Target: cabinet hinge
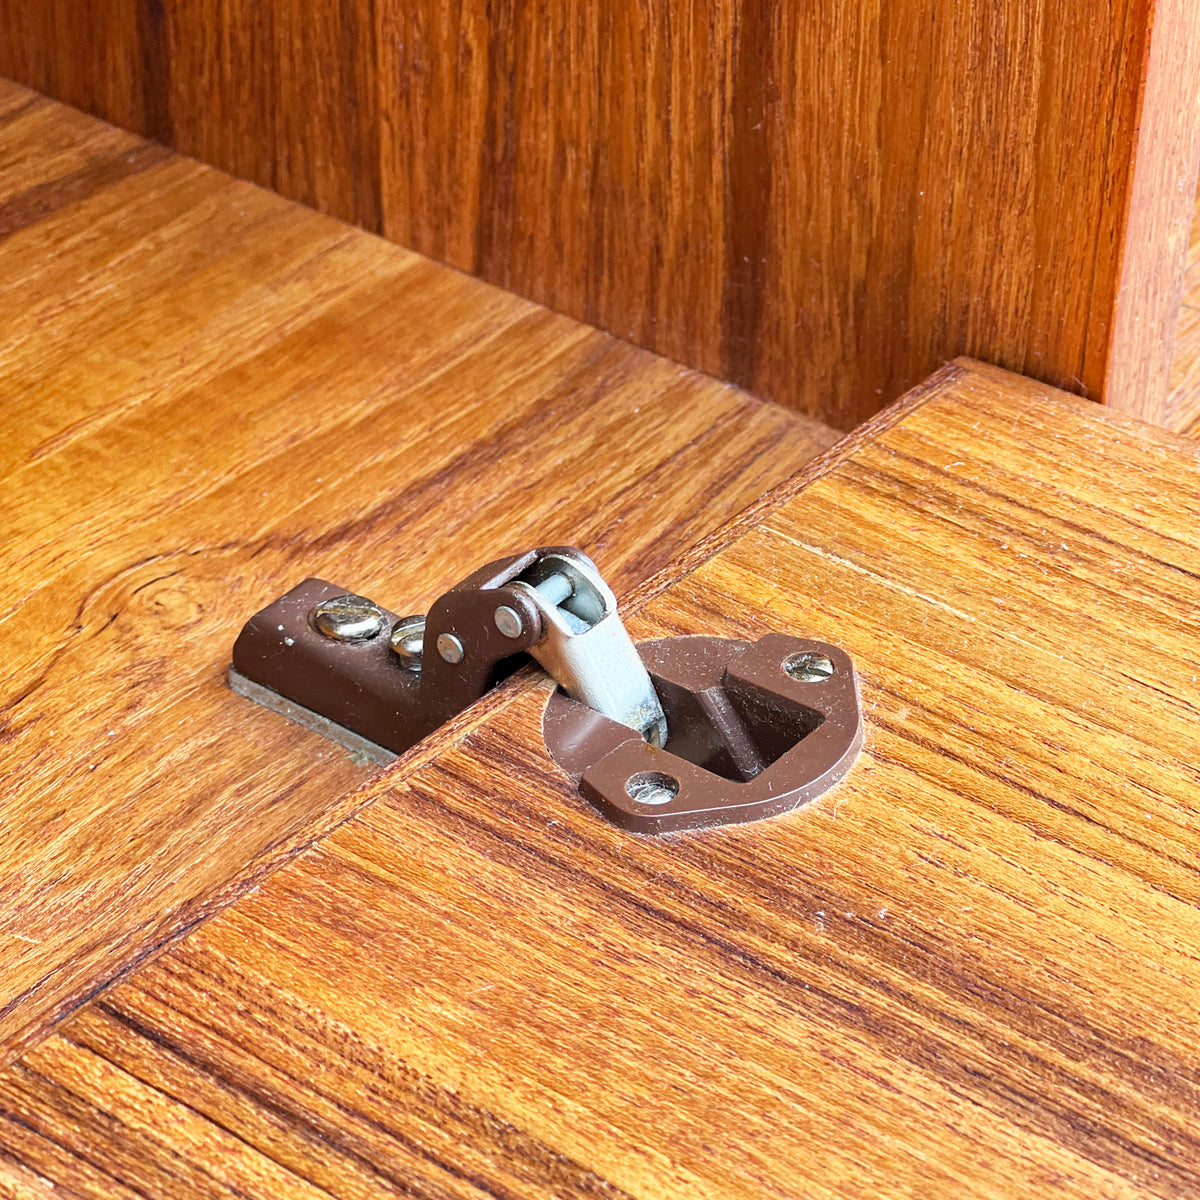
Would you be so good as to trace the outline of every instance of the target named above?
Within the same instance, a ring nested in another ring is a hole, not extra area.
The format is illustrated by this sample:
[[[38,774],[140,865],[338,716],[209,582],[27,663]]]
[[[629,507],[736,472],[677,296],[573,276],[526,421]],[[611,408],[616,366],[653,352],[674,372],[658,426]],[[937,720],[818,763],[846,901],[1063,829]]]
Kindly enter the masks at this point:
[[[459,713],[532,656],[560,686],[546,713],[544,734],[551,753],[600,812],[629,829],[651,833],[755,819],[788,809],[823,792],[846,772],[862,740],[856,675],[849,657],[835,646],[777,634],[749,643],[718,638],[676,638],[635,647],[617,612],[615,597],[589,558],[572,547],[548,547],[501,559],[482,567],[438,598],[424,615],[399,617],[366,598],[319,579],[309,578],[248,620],[235,644],[228,678],[234,690],[344,745],[365,760],[386,763]]]

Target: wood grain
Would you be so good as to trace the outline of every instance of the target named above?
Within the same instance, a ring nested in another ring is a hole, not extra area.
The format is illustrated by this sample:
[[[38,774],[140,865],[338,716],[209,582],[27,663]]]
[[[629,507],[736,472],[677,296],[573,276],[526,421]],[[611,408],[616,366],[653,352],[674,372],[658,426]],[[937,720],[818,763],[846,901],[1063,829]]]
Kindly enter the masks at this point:
[[[1168,427],[1191,436],[1198,435],[1197,422],[1200,418],[1200,203],[1194,211],[1190,233],[1183,292],[1173,351],[1168,399],[1166,406]]]
[[[951,0],[771,5],[755,0],[696,6],[673,0],[592,5],[575,1],[293,0],[0,0],[0,71],[233,172],[661,353],[849,429],[960,352],[1153,416],[1163,401],[1183,250],[1180,199],[1196,176],[1195,6],[1186,1]]]
[[[1138,130],[1123,239],[1121,274],[1114,315],[1105,392],[1108,403],[1144,419],[1179,429],[1169,396],[1173,346],[1177,336],[1200,159],[1200,7],[1188,0],[1159,0],[1155,5],[1144,69]]]
[[[862,680],[869,744],[840,789],[803,811],[762,824],[654,840],[624,835],[595,816],[547,758],[538,733],[546,690],[515,686],[482,722],[372,781],[374,803],[264,885],[101,999],[0,1078],[0,1175],[17,1194],[82,1196],[591,1197],[1185,1197],[1200,1191],[1200,898],[1196,855],[1200,688],[1192,628],[1200,593],[1200,458],[1194,445],[965,360],[944,371],[890,423],[884,421],[726,549],[651,600],[630,623],[638,636],[699,632],[751,637],[775,628],[834,638],[854,655]]]
[[[246,617],[311,573],[342,581],[404,611],[416,611],[479,563],[528,545],[574,542],[590,550],[619,592],[645,578],[831,443],[832,431],[205,167],[6,84],[0,92],[0,389],[4,437],[0,442],[0,614],[6,671],[0,705],[4,840],[0,861],[0,1059],[9,1056],[103,984],[203,917],[350,808],[363,773],[327,743],[231,695],[222,682],[233,640]]]

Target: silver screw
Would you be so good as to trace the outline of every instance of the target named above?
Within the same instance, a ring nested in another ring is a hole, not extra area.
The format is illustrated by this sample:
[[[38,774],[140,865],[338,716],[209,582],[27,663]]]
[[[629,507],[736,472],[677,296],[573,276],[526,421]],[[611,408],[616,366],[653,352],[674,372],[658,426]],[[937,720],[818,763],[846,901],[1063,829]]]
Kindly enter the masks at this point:
[[[436,644],[438,652],[442,659],[448,663],[454,665],[460,663],[466,655],[462,642],[455,635],[444,633],[438,636]]]
[[[809,683],[823,681],[831,677],[835,669],[832,660],[826,655],[815,652],[801,652],[790,657],[782,664],[784,672],[796,681]]]
[[[659,772],[642,772],[629,777],[626,782],[626,793],[636,803],[647,805],[661,805],[669,802],[677,796],[680,788],[679,781],[672,776]]]
[[[508,606],[500,606],[495,610],[494,619],[496,627],[503,636],[514,639],[521,637],[524,632],[524,625],[521,615],[514,609]]]
[[[368,640],[375,637],[384,629],[386,621],[383,611],[370,600],[356,594],[343,594],[318,603],[311,611],[310,619],[315,628],[325,637],[344,642],[356,642]]]
[[[404,669],[414,672],[420,672],[422,665],[423,642],[425,626],[425,617],[421,615],[400,618],[393,627],[390,636],[390,647],[398,657]]]

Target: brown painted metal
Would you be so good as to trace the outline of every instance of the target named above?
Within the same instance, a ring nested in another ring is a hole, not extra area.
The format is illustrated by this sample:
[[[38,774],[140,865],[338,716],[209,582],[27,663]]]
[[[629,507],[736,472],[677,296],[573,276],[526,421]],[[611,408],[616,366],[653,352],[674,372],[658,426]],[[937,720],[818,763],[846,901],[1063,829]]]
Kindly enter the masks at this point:
[[[861,746],[862,728],[856,675],[850,658],[834,645],[772,633],[754,643],[707,637],[674,638],[645,643],[638,648],[667,716],[669,739],[664,750],[647,744],[637,732],[558,692],[549,702],[544,721],[545,741],[556,761],[577,780],[581,793],[613,822],[634,832],[654,834],[755,820],[788,811],[823,794],[847,772]],[[538,611],[521,590],[506,586],[549,550],[541,549],[502,559],[477,570],[434,602],[426,618],[421,672],[410,671],[391,649],[387,633],[401,618],[384,610],[386,631],[362,641],[340,641],[318,632],[311,617],[317,605],[347,591],[321,579],[308,579],[250,619],[235,643],[232,667],[236,686],[248,680],[294,706],[385,751],[400,753],[472,703],[518,666],[543,633]],[[805,683],[787,674],[785,663],[803,653],[825,655],[834,666],[830,677]],[[495,611],[503,603],[521,615],[522,636],[509,639],[496,630]],[[453,634],[463,648],[461,662],[446,662],[435,648],[440,634]]]
[[[846,774],[861,748],[863,731],[856,673],[850,657],[835,645],[781,634],[768,634],[755,643],[708,637],[679,637],[644,643],[638,647],[666,712],[670,734],[665,749],[655,749],[624,727],[580,705],[560,691],[551,698],[543,718],[543,735],[554,760],[577,781],[581,794],[615,824],[637,833],[656,834],[752,821],[784,813],[819,797]],[[803,683],[788,675],[783,664],[805,652],[827,655],[834,667],[830,678]],[[630,794],[630,784],[638,780],[664,781],[677,788],[674,797],[661,803],[643,803]]]
[[[548,550],[535,550],[493,562],[475,572],[440,597],[427,613],[421,672],[408,671],[390,648],[387,631],[366,641],[344,642],[321,635],[309,619],[315,605],[350,590],[311,577],[253,616],[240,633],[233,650],[232,666],[235,673],[320,717],[388,751],[399,754],[474,701],[525,661],[524,652],[541,637],[541,619],[524,592],[504,586]],[[520,613],[524,632],[517,638],[504,637],[495,627],[494,612],[502,604]],[[435,646],[441,633],[453,634],[465,648],[461,663],[444,662]],[[388,630],[401,619],[384,609]]]

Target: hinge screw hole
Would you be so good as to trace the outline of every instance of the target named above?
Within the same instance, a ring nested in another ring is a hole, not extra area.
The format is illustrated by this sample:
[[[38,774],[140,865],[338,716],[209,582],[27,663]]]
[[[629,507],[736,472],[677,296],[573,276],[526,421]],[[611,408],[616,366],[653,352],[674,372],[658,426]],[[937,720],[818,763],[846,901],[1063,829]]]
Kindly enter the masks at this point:
[[[824,681],[832,676],[835,669],[832,660],[826,655],[815,652],[802,652],[785,659],[782,665],[784,672],[795,681],[808,683]]]
[[[626,782],[625,789],[628,796],[637,803],[647,805],[660,805],[668,803],[678,795],[680,788],[679,780],[670,775],[659,772],[641,772],[629,777]]]

